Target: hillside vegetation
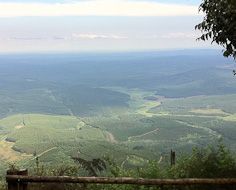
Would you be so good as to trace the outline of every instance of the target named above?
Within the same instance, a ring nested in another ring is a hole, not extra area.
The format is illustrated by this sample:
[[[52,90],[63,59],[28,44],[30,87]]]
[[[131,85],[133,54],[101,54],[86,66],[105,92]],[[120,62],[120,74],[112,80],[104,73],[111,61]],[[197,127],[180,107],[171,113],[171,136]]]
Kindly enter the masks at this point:
[[[165,52],[135,53],[83,54],[75,55],[71,54],[57,55],[18,55],[14,56],[4,55],[0,56],[0,120],[0,157],[2,164],[0,170],[4,173],[10,162],[26,168],[33,166],[37,157],[42,163],[54,166],[62,162],[74,163],[73,157],[78,156],[86,160],[108,156],[116,158],[117,165],[126,168],[132,168],[145,165],[151,160],[168,158],[170,149],[174,149],[178,152],[190,152],[194,146],[202,147],[223,138],[225,143],[232,151],[236,150],[236,109],[234,105],[236,97],[236,86],[235,79],[232,75],[232,62],[223,58],[215,51],[186,51],[172,52],[171,56]]]

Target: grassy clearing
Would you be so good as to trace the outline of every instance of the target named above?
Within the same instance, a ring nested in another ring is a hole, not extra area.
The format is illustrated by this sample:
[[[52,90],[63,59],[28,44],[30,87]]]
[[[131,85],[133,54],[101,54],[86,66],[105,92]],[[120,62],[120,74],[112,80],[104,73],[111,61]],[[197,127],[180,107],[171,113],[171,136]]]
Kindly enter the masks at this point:
[[[223,118],[223,120],[227,121],[231,121],[236,122],[236,114],[231,114],[233,115],[230,115],[226,117]]]
[[[189,114],[190,111],[194,110],[198,112],[201,110],[206,110],[208,111],[204,113],[215,112],[219,112],[219,114],[224,116],[226,112],[228,114],[232,114],[236,113],[236,111],[235,106],[231,106],[236,104],[236,94],[231,94],[233,95],[228,95],[200,96],[196,96],[184,98],[176,98],[164,99],[162,102],[161,106],[152,109],[151,112],[156,113],[160,112],[161,111],[166,111],[170,112],[174,114]],[[222,114],[220,110],[224,111],[223,112]],[[192,114],[194,114],[193,111]],[[195,113],[198,114],[200,113]]]
[[[5,140],[1,140],[0,143],[0,156],[1,160],[3,160],[9,163],[13,163],[20,160],[29,158],[33,155],[26,154],[23,154],[13,150],[12,148],[14,145],[14,143],[12,142],[8,142]]]
[[[155,108],[161,105],[161,101],[163,100],[163,97],[159,96],[156,95],[155,92],[150,91],[146,91],[139,89],[130,89],[115,87],[111,87],[113,88],[108,88],[119,92],[120,92],[128,94],[130,97],[129,106],[131,110],[129,111],[133,114],[134,113],[140,114],[146,117],[151,117],[156,115],[156,114],[149,111],[152,110],[150,109]],[[148,97],[151,97],[149,100]]]
[[[161,105],[161,102],[153,101],[148,101],[144,102],[137,110],[137,113],[143,115],[147,117],[152,117],[156,115],[157,114],[149,112],[150,109],[157,107]]]
[[[221,115],[225,116],[229,115],[229,114],[220,109],[209,109],[205,108],[207,109],[193,109],[189,112],[193,113],[207,115]]]

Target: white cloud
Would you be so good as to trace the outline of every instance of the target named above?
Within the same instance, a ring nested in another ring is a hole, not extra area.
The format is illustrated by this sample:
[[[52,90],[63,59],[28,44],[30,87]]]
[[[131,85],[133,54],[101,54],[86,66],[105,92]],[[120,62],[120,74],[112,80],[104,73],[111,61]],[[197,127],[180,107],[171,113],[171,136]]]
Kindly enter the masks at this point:
[[[53,4],[43,3],[0,3],[0,17],[7,17],[30,16],[193,16],[198,15],[198,7],[191,5],[179,5],[175,4],[159,3],[152,1],[138,1],[116,0],[92,0],[88,1],[84,1],[71,3],[57,3]]]
[[[7,40],[27,41],[36,40],[71,40],[95,40],[104,39],[102,40],[111,39],[116,40],[127,39],[128,37],[115,34],[106,34],[88,33],[72,33],[71,35],[65,36],[57,36],[39,37],[29,37],[25,36],[11,37],[7,38]]]
[[[72,39],[92,39],[90,40],[97,39],[118,39],[116,40],[121,39],[125,39],[128,37],[122,36],[121,36],[113,34],[99,34],[87,33],[81,34],[73,33],[72,35]]]

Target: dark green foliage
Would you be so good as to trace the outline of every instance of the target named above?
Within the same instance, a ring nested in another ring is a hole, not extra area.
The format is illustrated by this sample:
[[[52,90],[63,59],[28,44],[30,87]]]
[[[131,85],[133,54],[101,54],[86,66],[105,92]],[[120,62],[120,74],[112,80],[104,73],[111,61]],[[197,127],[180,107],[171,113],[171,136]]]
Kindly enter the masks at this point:
[[[112,166],[112,173],[115,177],[122,176],[127,176],[147,178],[230,178],[235,177],[236,173],[236,161],[234,156],[220,141],[217,145],[213,145],[205,148],[194,148],[191,154],[179,156],[178,161],[174,167],[170,167],[167,163],[160,163],[156,161],[151,161],[144,167],[134,169],[126,170],[128,169],[123,169],[111,162],[110,166]],[[190,187],[183,187],[178,189],[190,189],[195,190],[206,189],[204,190],[213,189],[227,189],[226,186],[219,187],[213,186],[194,186]],[[173,189],[173,187],[167,187],[164,189]],[[131,189],[139,189],[136,187],[132,186]],[[227,188],[230,189],[234,189],[233,186]],[[157,187],[153,189],[159,189]]]
[[[194,148],[191,154],[184,156],[179,160],[177,165],[169,170],[170,177],[179,178],[234,178],[236,174],[236,162],[235,158],[229,150],[223,144],[219,143],[216,147],[214,146],[210,146],[206,148]],[[199,185],[197,186],[193,186],[189,189],[198,190],[202,189],[209,190],[216,190],[235,189],[235,186],[218,186],[214,185],[208,186]]]
[[[12,143],[16,142],[16,139],[9,137],[7,137],[6,140],[8,142],[14,142]]]
[[[231,153],[224,145],[220,144],[219,144],[215,147],[211,146],[206,148],[194,148],[191,154],[191,155],[184,156],[180,159],[178,163],[171,171],[173,175],[173,177],[182,178],[226,178],[235,177],[236,173],[236,164],[235,159]]]
[[[63,104],[71,110],[72,114],[81,116],[82,115],[93,115],[97,113],[101,112],[101,108],[108,107],[126,107],[128,106],[129,96],[126,94],[109,90],[101,88],[94,88],[88,87],[81,85],[77,85],[75,86],[74,86],[63,88],[55,92],[56,96],[63,102]]]
[[[80,164],[88,173],[91,176],[98,176],[98,173],[104,171],[106,169],[106,165],[105,161],[99,158],[93,159],[90,161],[84,159],[79,157],[73,157],[73,161],[74,160]]]
[[[125,168],[121,166],[113,159],[109,157],[105,157],[102,159],[95,159],[91,161],[85,160],[77,162],[77,157],[75,163],[63,163],[57,166],[52,167],[38,164],[30,174],[36,175],[71,176],[78,176],[80,173],[82,168],[78,167],[84,162],[95,167],[99,166],[100,169],[105,171],[103,175],[111,177],[122,177],[145,178],[150,179],[173,178],[231,178],[236,176],[236,160],[233,154],[220,141],[215,145],[203,148],[194,148],[190,154],[184,155],[177,154],[178,158],[176,165],[171,167],[169,162],[163,161],[150,160],[145,166],[139,167]],[[43,189],[47,190],[54,189],[73,190],[77,189],[103,190],[159,190],[160,187],[156,187],[128,185],[90,185],[76,184],[72,185],[68,184],[39,184],[31,186],[31,190],[38,189]],[[168,190],[174,189],[193,190],[222,190],[228,189],[233,190],[235,186],[196,186],[176,187],[166,186],[161,188]]]
[[[195,28],[200,30],[205,33],[198,39],[203,40],[205,40],[212,39],[212,43],[215,42],[225,48],[224,52],[224,56],[228,57],[229,56],[233,56],[236,60],[236,5],[235,0],[204,0],[199,9],[205,13],[206,15],[203,21],[195,27]]]
[[[80,172],[80,168],[77,164],[68,162],[63,162],[59,164],[55,165],[41,163],[39,159],[36,159],[35,165],[28,169],[30,169],[30,175],[43,176],[78,176],[79,170]],[[83,185],[79,184],[74,184],[48,183],[50,184],[42,183],[36,183],[34,184],[29,184],[29,189],[32,190],[53,190],[57,189],[58,190],[72,190],[79,189],[77,190],[83,189]]]
[[[125,176],[130,177],[153,178],[151,179],[158,178],[228,178],[235,177],[236,173],[236,161],[234,156],[220,141],[217,145],[211,146],[204,148],[194,148],[191,154],[179,156],[178,161],[175,166],[171,167],[168,162],[162,163],[157,162],[159,161],[149,161],[145,167],[141,167],[128,169],[125,169],[117,165],[115,162],[108,159],[108,163],[110,171],[110,175],[114,177],[120,177]],[[97,185],[95,189],[130,189],[134,190],[139,189],[159,189],[159,187],[140,187],[125,185],[123,186],[119,185],[114,185],[110,186],[105,186],[101,187]],[[185,189],[198,190],[205,189],[203,190],[222,189],[234,189],[234,186],[196,186],[186,187],[174,187],[177,189]],[[173,187],[166,186],[164,189],[173,189]]]

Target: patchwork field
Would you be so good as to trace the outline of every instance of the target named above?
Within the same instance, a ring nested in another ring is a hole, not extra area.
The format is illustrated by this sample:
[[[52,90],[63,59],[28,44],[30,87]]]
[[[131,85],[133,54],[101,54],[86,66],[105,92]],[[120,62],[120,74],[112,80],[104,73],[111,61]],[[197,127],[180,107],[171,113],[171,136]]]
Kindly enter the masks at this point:
[[[126,91],[123,88],[123,92],[130,96],[129,108],[124,108],[117,115],[117,110],[113,113],[111,109],[103,112],[103,115],[82,117],[67,115],[23,114],[19,114],[0,119],[1,133],[0,150],[1,160],[8,163],[16,163],[30,165],[34,164],[36,156],[43,162],[56,164],[62,160],[66,160],[72,163],[72,157],[79,155],[87,159],[98,157],[109,156],[115,157],[121,165],[132,165],[144,163],[151,158],[155,159],[162,156],[167,157],[170,149],[175,149],[179,151],[187,151],[196,146],[203,146],[207,143],[213,143],[221,138],[234,150],[236,150],[236,123],[235,114],[228,113],[223,111],[219,108],[199,107],[194,108],[187,98],[185,104],[185,99],[181,100],[181,104],[176,103],[175,100],[168,99],[156,96],[149,92],[149,96],[152,100],[147,100],[147,94],[143,91],[135,89]],[[182,106],[184,111],[178,113],[173,108],[171,112],[168,106],[171,100],[171,105]],[[195,102],[198,97],[194,97]]]
[[[162,162],[169,161],[169,153],[172,148],[179,154],[189,151],[195,146],[204,146],[215,143],[221,138],[232,150],[236,151],[236,99],[236,79],[231,75],[232,67],[228,62],[216,53],[195,54],[191,52],[183,52],[187,55],[176,52],[176,56],[165,56],[161,53],[134,53],[86,55],[46,55],[42,57],[35,55],[19,55],[15,57],[0,55],[0,76],[0,156],[1,164],[0,171],[4,171],[10,162],[25,167],[35,166],[37,156],[41,163],[52,166],[62,163],[73,163],[73,157],[78,156],[88,160],[108,156],[113,158],[123,167],[133,167],[144,164],[151,159],[156,159]]]

